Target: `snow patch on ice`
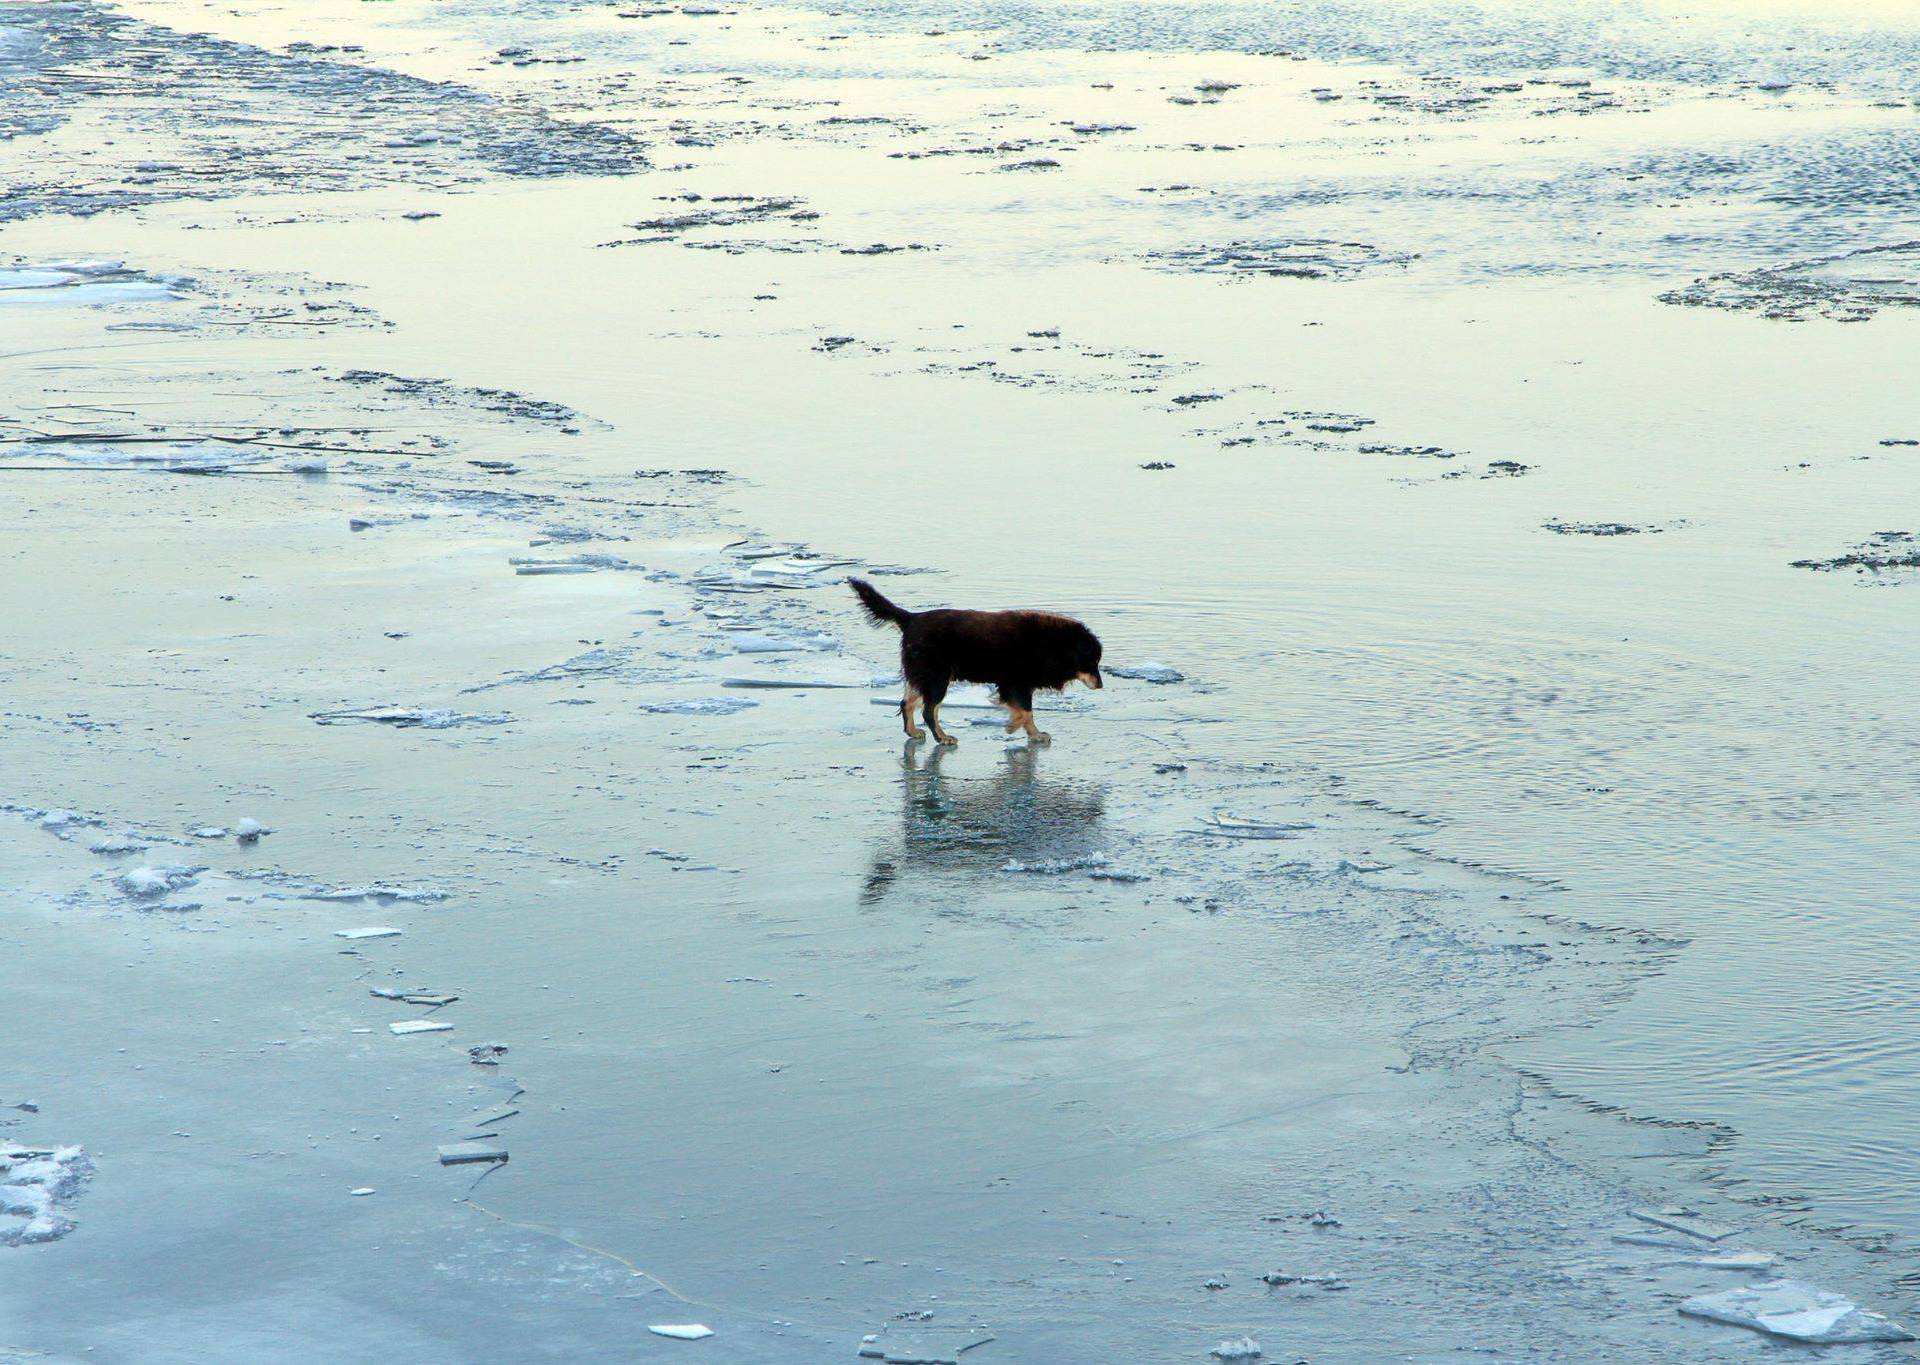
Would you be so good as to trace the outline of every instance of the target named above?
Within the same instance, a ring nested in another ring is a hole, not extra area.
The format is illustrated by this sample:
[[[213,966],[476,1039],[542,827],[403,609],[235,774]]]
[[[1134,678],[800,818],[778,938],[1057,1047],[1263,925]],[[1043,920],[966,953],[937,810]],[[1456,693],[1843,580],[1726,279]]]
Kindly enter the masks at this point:
[[[39,1148],[0,1143],[0,1245],[14,1246],[55,1240],[73,1229],[74,1222],[66,1210],[93,1169],[84,1149],[78,1146]]]

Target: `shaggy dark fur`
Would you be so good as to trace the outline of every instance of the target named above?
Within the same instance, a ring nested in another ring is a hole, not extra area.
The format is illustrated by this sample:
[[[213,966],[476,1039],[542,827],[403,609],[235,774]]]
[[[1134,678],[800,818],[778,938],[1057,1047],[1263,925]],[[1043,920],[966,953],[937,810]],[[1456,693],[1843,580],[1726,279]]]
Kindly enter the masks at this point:
[[[907,735],[916,739],[925,737],[914,721],[914,708],[923,707],[927,725],[941,745],[957,743],[940,725],[937,710],[953,680],[991,684],[1008,712],[1007,734],[1023,728],[1031,740],[1046,743],[1049,738],[1033,722],[1032,705],[1035,690],[1061,690],[1076,679],[1095,689],[1104,686],[1099,670],[1102,644],[1086,626],[1066,616],[1030,610],[986,611],[943,609],[915,612],[897,606],[866,581],[856,578],[848,582],[875,623],[896,625],[902,632],[902,668],[906,689],[900,710]]]

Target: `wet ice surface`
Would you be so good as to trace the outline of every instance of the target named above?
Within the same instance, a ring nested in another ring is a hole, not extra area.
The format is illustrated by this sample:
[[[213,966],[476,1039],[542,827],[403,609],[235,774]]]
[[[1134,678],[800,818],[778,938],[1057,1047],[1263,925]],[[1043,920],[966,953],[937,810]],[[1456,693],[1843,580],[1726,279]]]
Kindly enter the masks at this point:
[[[1589,15],[1323,5],[847,11],[578,10],[487,4],[9,10],[0,125],[32,149],[0,248],[20,270],[95,259],[167,289],[87,300],[85,271],[7,310],[8,565],[52,590],[9,598],[0,929],[11,981],[0,1144],[88,1153],[92,1179],[35,1178],[9,1214],[67,1234],[2,1252],[0,1347],[128,1359],[481,1358],[1004,1359],[1749,1358],[1763,1329],[1909,1319],[1916,1230],[1905,965],[1913,819],[1910,578],[1884,508],[1911,503],[1910,319],[1899,274],[1910,33],[1813,17],[1591,27]],[[1052,701],[1049,750],[1004,741],[984,696],[956,693],[957,751],[901,744],[893,639],[858,622],[839,582],[850,571],[899,574],[914,604],[1045,604],[1097,622],[1118,665],[1106,691]]]

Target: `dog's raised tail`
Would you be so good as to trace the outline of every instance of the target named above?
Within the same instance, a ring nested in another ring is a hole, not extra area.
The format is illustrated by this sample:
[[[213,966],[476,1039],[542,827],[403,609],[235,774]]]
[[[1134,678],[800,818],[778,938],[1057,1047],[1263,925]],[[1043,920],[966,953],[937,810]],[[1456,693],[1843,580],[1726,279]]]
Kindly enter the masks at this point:
[[[896,605],[865,580],[858,578],[851,578],[847,581],[870,617],[877,624],[891,624],[902,627],[914,614]]]

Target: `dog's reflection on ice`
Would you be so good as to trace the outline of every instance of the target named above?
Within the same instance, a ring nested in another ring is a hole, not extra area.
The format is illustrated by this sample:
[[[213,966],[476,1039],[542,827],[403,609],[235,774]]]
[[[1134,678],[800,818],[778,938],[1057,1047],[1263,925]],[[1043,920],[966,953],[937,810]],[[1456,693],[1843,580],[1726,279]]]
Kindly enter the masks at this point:
[[[953,873],[993,873],[1010,860],[1030,863],[1084,857],[1103,847],[1104,788],[1041,777],[1044,749],[1026,744],[1008,747],[998,766],[981,775],[950,775],[942,771],[953,749],[908,743],[903,746],[901,768],[902,811],[899,837],[877,848],[865,879],[861,904],[881,901],[897,880],[912,872]]]

